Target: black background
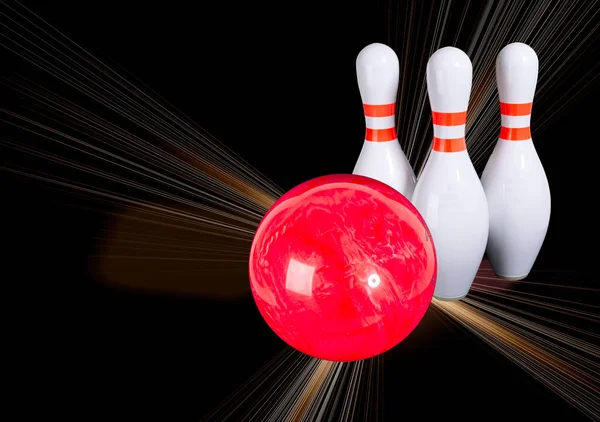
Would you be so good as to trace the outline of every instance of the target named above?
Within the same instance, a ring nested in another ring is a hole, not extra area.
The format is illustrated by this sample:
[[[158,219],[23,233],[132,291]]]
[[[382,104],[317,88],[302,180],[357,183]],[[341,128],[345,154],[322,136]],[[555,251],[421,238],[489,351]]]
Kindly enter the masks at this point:
[[[387,42],[387,2],[267,3],[187,2],[25,2],[37,14],[85,48],[106,60],[114,60],[231,148],[285,190],[305,180],[325,173],[351,173],[362,144],[364,123],[354,67],[357,53],[370,42]],[[250,296],[240,301],[218,301],[114,290],[98,284],[88,270],[87,256],[93,245],[93,235],[108,222],[99,215],[62,206],[55,193],[7,174],[3,176],[4,209],[11,248],[6,280],[25,291],[14,321],[30,323],[19,335],[26,347],[21,355],[27,359],[18,389],[28,396],[36,391],[35,407],[84,420],[132,418],[136,420],[196,420],[208,412],[285,346],[261,320]],[[579,414],[491,349],[470,336],[450,331],[429,314],[422,328],[385,356],[384,420],[433,419],[433,414],[470,420],[578,420]],[[588,88],[585,99],[562,115],[557,122],[534,139],[549,179],[553,197],[552,222],[537,267],[593,272],[594,211],[592,186],[597,180],[594,155],[587,153],[597,138],[588,128],[596,118],[597,84]]]

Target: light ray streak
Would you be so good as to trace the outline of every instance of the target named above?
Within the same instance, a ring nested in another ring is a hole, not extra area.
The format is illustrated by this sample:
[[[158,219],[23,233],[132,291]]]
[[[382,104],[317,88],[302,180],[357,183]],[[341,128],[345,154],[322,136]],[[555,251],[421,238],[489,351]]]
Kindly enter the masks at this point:
[[[207,188],[222,188],[228,186],[220,180],[206,180],[198,176],[198,169],[186,161],[154,147],[138,137],[126,132],[106,119],[102,119],[71,102],[48,91],[31,81],[26,81],[36,87],[37,92],[24,86],[16,87],[15,90],[33,99],[43,103],[57,116],[50,119],[55,123],[64,125],[68,122],[70,128],[76,128],[79,133],[88,137],[92,134],[98,134],[92,138],[96,145],[104,145],[108,148],[114,147],[128,156],[140,158],[141,153],[146,163],[154,163],[159,169],[167,166],[172,173],[188,179],[192,179],[201,186]],[[252,207],[256,207],[255,202],[251,201],[234,191],[224,189],[224,193],[230,198]],[[188,185],[153,170],[154,175],[167,178],[169,182],[179,183],[191,189]],[[198,156],[198,161],[206,165],[210,164],[211,157]],[[194,189],[195,195],[203,192],[199,189]],[[204,195],[216,198],[215,194],[209,195],[205,191]],[[119,142],[122,138],[126,138],[128,142]]]
[[[92,86],[87,85],[75,78],[68,72],[51,63],[41,55],[48,49],[42,49],[30,40],[26,40],[40,51],[25,59],[43,68],[67,84],[71,84],[77,89],[122,115],[142,128],[174,145],[184,152],[189,153],[190,146],[204,148],[203,155],[208,156],[212,159],[214,167],[223,172],[231,172],[230,168],[236,168],[235,164],[239,164],[234,156],[220,156],[216,154],[210,155],[210,150],[222,148],[221,146],[211,144],[206,136],[191,129],[189,124],[185,123],[173,112],[164,117],[164,108],[154,101],[144,103],[140,98],[138,90],[133,91],[123,84],[123,78],[111,78],[117,81],[116,87],[110,85],[106,78],[102,80],[102,75],[93,74],[95,67],[84,69],[89,82],[93,82]],[[52,58],[60,63],[67,62],[81,64],[57,50]],[[22,46],[4,32],[2,36],[12,42],[17,47]],[[81,53],[74,48],[69,48],[70,53],[75,54],[77,58],[81,59]],[[8,28],[11,34],[24,38],[23,34]],[[72,66],[67,65],[69,72],[73,70]],[[17,49],[11,48],[17,54],[21,54]],[[42,29],[45,35],[49,36],[48,31]],[[240,171],[248,170],[243,165]],[[194,140],[190,138],[190,133],[194,134]],[[195,151],[191,156],[199,156]],[[95,82],[100,78],[102,83]],[[29,47],[23,50],[30,51]],[[47,63],[49,68],[44,68]],[[82,74],[81,70],[76,74]],[[174,125],[180,122],[179,126]],[[270,188],[269,183],[265,184]],[[128,98],[125,94],[130,94]],[[205,147],[209,143],[209,148]],[[226,168],[223,164],[227,164]]]
[[[143,127],[147,127],[148,123],[153,123],[171,130],[170,136],[186,133],[194,138],[184,135],[180,141],[184,140],[191,149],[205,148],[220,165],[221,171],[228,172],[228,168],[232,166],[248,178],[262,181],[265,188],[277,194],[278,189],[272,189],[273,185],[228,148],[213,138],[208,137],[207,133],[183,118],[184,114],[177,110],[169,110],[156,99],[148,95],[40,18],[22,4],[15,2],[26,12],[20,12],[3,2],[3,4],[18,17],[42,32],[45,39],[55,41],[53,45],[3,13],[2,15],[6,17],[29,35],[43,42],[44,49],[22,34],[4,24],[1,25],[10,32],[39,50],[36,54],[3,33],[0,34],[10,42],[23,48],[18,51],[4,44],[3,46],[36,66],[51,72],[56,71],[59,75],[53,74],[65,83],[74,87],[111,108],[112,102],[106,98],[119,98],[126,104],[132,104],[138,113],[134,114],[124,110],[125,115],[138,123]],[[90,90],[75,78],[71,78],[69,74],[42,57],[43,53],[48,55],[48,49],[52,50],[55,54],[49,56],[63,64],[71,71],[75,71],[97,87],[98,91]],[[78,62],[59,49],[58,44],[84,63]],[[33,57],[22,56],[21,51],[30,51]],[[103,97],[100,90],[106,91],[111,96]],[[34,23],[33,18],[40,20],[40,25]],[[122,110],[118,103],[114,110]],[[50,68],[43,68],[46,63]],[[146,114],[153,118],[148,119]],[[112,82],[117,86],[111,86]],[[142,118],[146,118],[142,123]]]
[[[289,421],[310,422],[314,421],[355,420],[358,414],[362,414],[370,421],[380,421],[381,391],[379,387],[383,360],[381,356],[365,361],[346,363],[325,361],[309,357],[287,347],[262,369],[221,404],[201,420],[206,421],[264,421],[268,422]]]
[[[189,200],[162,190],[134,181],[130,178],[116,175],[114,172],[110,172],[93,167],[81,164],[79,161],[75,161],[63,158],[59,155],[51,154],[20,145],[14,142],[0,140],[3,144],[17,150],[75,169],[80,170],[92,175],[99,176],[106,180],[117,182],[125,186],[132,187],[140,191],[153,194],[166,199],[185,205],[202,210],[211,212],[224,218],[234,220],[248,225],[252,225],[252,221],[218,209],[204,205],[198,202]],[[148,177],[155,181],[150,170],[141,166],[135,166],[134,174],[144,177]],[[51,137],[37,132],[32,131],[21,126],[14,125],[47,140],[54,141],[68,147],[70,146],[58,141]],[[112,164],[121,169],[125,167],[119,163],[112,162],[99,155],[93,155],[93,158]],[[204,195],[200,191],[197,196],[209,196],[214,198],[214,195]],[[241,210],[242,207],[236,205],[230,208]],[[211,220],[217,225],[223,225],[217,220]],[[52,131],[58,135],[63,135],[56,131]],[[223,205],[229,205],[228,201]],[[260,218],[260,214],[255,217]],[[74,139],[68,136],[64,137]]]
[[[587,330],[582,329],[573,325],[560,322],[554,319],[520,309],[515,306],[510,306],[503,303],[479,296],[477,296],[477,300],[488,303],[497,308],[505,309],[516,315],[520,314],[533,319],[544,321],[545,323],[561,327],[570,332],[577,332],[584,335],[600,339],[600,335]],[[555,309],[546,307],[542,304],[536,304],[519,299],[516,295],[501,295],[493,294],[501,299],[509,299],[513,302],[547,310],[552,310],[556,312],[560,312]],[[566,312],[561,312],[570,316],[574,316],[570,309]],[[482,293],[482,291],[474,287],[473,292],[478,293]]]
[[[596,288],[590,288],[578,286],[566,285],[560,285],[552,283],[545,283],[528,281],[522,280],[516,281],[511,281],[511,283],[518,284],[526,284],[533,285],[550,287],[555,288],[561,288],[575,290],[582,290],[596,292],[600,292],[600,289]],[[564,273],[571,273],[571,271],[547,271],[535,270],[534,272],[541,272]],[[492,280],[497,280],[497,278],[492,277],[478,276],[476,280],[483,280],[487,279]],[[476,285],[481,283],[473,283]]]
[[[0,169],[6,171],[42,181],[51,183],[77,191],[81,191],[94,194],[94,195],[117,199],[121,202],[141,206],[164,213],[170,216],[184,217],[185,221],[190,220],[197,222],[201,226],[209,227],[214,230],[216,226],[219,230],[209,232],[221,236],[239,239],[239,236],[233,237],[226,234],[241,231],[247,233],[250,241],[253,235],[252,231],[240,230],[240,227],[220,223],[216,224],[214,220],[210,219],[206,219],[190,213],[185,213],[173,208],[162,206],[157,206],[153,203],[140,201],[123,196],[114,195],[110,193],[103,192],[91,186],[87,186],[82,184],[76,184],[62,181],[57,178],[50,178],[40,175],[36,175],[0,165]]]
[[[455,303],[434,301],[434,306],[440,307],[457,322],[497,350],[542,383],[570,402],[589,417],[596,417],[600,416],[598,381],[598,377],[582,371],[580,359],[577,367],[569,363],[565,357],[558,355],[556,346],[549,348],[553,343],[544,341],[540,337],[508,324],[495,316],[485,314],[477,308],[465,304],[473,305],[474,301],[470,300],[464,303]]]
[[[586,289],[590,294],[576,300],[555,295],[540,293],[540,289],[571,291],[570,286],[550,283],[520,282],[521,289],[517,290],[504,287],[514,284],[490,275],[491,269],[489,262],[484,261],[469,295],[460,302],[448,302],[432,301],[435,316],[460,325],[488,344],[591,419],[600,418],[600,336],[598,332],[600,321],[599,307],[594,300],[600,289]],[[522,291],[523,288],[535,288],[536,292]],[[584,319],[589,328],[580,325]]]
[[[590,311],[577,310],[571,307],[551,303],[543,300],[548,300],[560,301],[573,304],[578,302],[562,300],[542,295],[531,293],[525,294],[526,295],[543,299],[541,300],[522,297],[517,300],[522,303],[531,305],[566,314],[567,315],[581,318],[592,321],[600,319],[597,313]],[[475,285],[473,291],[488,293],[493,293],[495,296],[509,298],[516,300],[515,295],[510,289],[504,289],[500,288],[496,289],[487,289],[476,286]],[[586,304],[579,304],[583,306],[596,308],[600,308],[597,306]],[[506,292],[505,295],[493,290],[502,290]]]
[[[176,183],[195,195],[200,195],[224,202],[213,193],[200,189],[201,187],[215,190],[220,189],[224,193],[219,193],[239,202],[246,202],[249,206],[257,208],[255,201],[249,201],[222,181],[217,179],[204,177],[198,172],[198,168],[183,160],[125,131],[107,120],[103,119],[65,99],[51,93],[36,84],[31,88],[22,85],[15,87],[16,91],[26,95],[33,100],[34,104],[43,108],[37,115],[48,117],[44,112],[57,112],[57,117],[51,117],[52,122],[57,125],[61,124],[84,135],[93,142],[86,142],[77,138],[64,134],[57,130],[6,110],[1,110],[13,117],[21,120],[39,128],[44,128],[68,139],[62,142],[53,138],[53,141],[70,147],[81,152],[92,154],[92,152],[86,152],[86,148],[98,153],[109,155],[115,165],[127,164],[126,169],[154,180],[166,179],[162,183],[172,184]],[[155,167],[162,170],[153,170],[132,160],[143,158],[145,163],[154,163]],[[211,155],[204,157],[198,155],[198,161],[210,167]],[[169,169],[171,174],[186,178],[182,181],[163,173],[165,168]],[[104,145],[108,148],[115,148],[123,157],[95,145]],[[188,180],[192,180],[198,184],[198,188],[190,186]],[[225,205],[237,207],[230,201],[225,201]],[[19,122],[7,122],[18,126]],[[69,145],[68,141],[72,141],[75,145]],[[25,130],[34,130],[21,126]],[[145,172],[135,171],[141,168]]]

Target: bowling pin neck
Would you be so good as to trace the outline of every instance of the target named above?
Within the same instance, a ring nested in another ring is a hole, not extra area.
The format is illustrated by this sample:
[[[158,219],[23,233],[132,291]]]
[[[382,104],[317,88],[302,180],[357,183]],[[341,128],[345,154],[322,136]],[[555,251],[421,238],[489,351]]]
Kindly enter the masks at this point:
[[[384,142],[395,141],[397,138],[396,130],[395,111],[396,103],[389,103],[387,104],[363,104],[366,127],[365,141],[372,142]]]
[[[523,141],[531,139],[530,127],[530,123],[532,106],[532,102],[524,103],[512,103],[500,102],[501,124],[499,139],[510,141]]]
[[[460,152],[466,150],[465,132],[467,111],[457,112],[439,112],[433,111],[432,116],[434,137],[432,147],[434,151],[446,153]]]

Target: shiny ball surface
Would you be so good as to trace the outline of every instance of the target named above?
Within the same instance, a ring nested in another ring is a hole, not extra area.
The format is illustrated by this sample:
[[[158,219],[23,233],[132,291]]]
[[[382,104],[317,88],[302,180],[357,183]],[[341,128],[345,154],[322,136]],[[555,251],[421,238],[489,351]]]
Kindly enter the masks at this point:
[[[281,339],[297,350],[313,357],[331,361],[356,361],[376,356],[394,347],[413,331],[424,315],[432,299],[437,269],[435,250],[430,233],[422,217],[409,200],[388,185],[364,176],[339,174],[319,177],[300,184],[283,195],[266,213],[255,234],[250,253],[249,274],[252,294],[263,319]]]

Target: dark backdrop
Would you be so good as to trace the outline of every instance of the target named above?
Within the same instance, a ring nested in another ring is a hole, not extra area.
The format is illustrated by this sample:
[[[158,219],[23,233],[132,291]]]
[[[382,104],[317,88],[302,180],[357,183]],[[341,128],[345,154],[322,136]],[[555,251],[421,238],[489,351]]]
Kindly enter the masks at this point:
[[[105,59],[110,58],[147,84],[286,190],[307,179],[323,174],[351,172],[362,145],[364,124],[354,65],[357,52],[370,42],[387,42],[386,2],[327,3],[281,2],[270,6],[249,2],[130,2],[106,0],[101,2],[26,2],[35,12],[81,45]],[[88,419],[122,419],[195,420],[202,417],[285,346],[263,323],[250,297],[235,302],[152,295],[113,289],[97,284],[88,270],[87,255],[94,245],[93,235],[107,223],[100,215],[63,206],[54,192],[5,174],[2,185],[10,250],[5,283],[23,288],[14,322],[28,322],[27,329],[19,332],[27,363],[22,368],[18,392],[38,393],[25,411],[42,409]],[[427,420],[432,413],[471,420],[489,420],[488,415],[514,420],[544,419],[577,420],[577,413],[498,354],[467,335],[449,331],[432,317],[426,331],[419,329],[385,358],[385,420],[416,419],[415,411]],[[596,118],[597,86],[591,86],[585,100],[563,114],[557,124],[534,139],[550,180],[553,199],[551,229],[537,265],[558,269],[594,271],[594,240],[594,157],[589,151],[596,139],[587,129]]]

